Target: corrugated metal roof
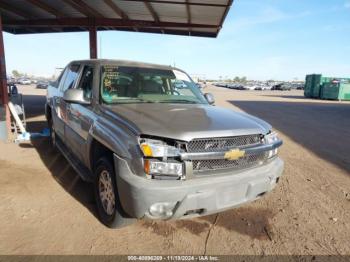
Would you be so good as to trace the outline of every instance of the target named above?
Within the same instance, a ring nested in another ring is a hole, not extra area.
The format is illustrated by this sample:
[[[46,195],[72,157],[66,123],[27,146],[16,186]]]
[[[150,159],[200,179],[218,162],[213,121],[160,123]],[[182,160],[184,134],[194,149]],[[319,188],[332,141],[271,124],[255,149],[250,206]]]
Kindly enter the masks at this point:
[[[228,11],[232,4],[233,0],[150,0],[146,1],[138,0],[0,0],[0,12],[2,16],[4,31],[15,34],[57,32],[65,32],[86,31],[93,26],[100,30],[112,30],[131,31],[198,36],[216,37],[220,30]]]

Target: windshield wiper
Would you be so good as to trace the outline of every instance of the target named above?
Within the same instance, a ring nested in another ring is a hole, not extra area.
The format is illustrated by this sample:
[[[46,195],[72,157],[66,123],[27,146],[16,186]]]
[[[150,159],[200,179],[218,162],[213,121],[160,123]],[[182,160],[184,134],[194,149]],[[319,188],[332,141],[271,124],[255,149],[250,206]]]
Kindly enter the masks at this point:
[[[120,99],[119,101],[115,101],[108,103],[111,104],[122,104],[139,103],[156,103],[159,101],[146,100],[139,98],[135,98],[137,99]]]
[[[171,100],[163,100],[158,102],[163,103],[184,103],[193,104],[197,104],[197,102],[195,101],[183,99],[175,99]]]

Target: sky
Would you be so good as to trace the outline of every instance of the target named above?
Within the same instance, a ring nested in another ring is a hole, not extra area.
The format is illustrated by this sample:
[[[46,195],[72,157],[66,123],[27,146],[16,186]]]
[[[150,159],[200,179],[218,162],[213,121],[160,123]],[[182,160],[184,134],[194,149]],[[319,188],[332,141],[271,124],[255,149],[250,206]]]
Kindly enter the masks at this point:
[[[343,77],[350,77],[350,0],[235,0],[225,21],[224,25],[217,38],[208,38],[111,31],[98,33],[99,57],[113,59],[123,59],[170,65],[175,65],[192,75],[201,75],[207,79],[232,78],[238,76],[258,80],[303,80],[306,74],[313,73],[321,73],[326,76]],[[71,61],[78,59],[85,59],[89,58],[88,33],[61,33],[26,35],[15,35],[4,33],[7,70],[9,75],[14,69],[27,74],[47,77],[53,75],[56,67],[63,67]]]

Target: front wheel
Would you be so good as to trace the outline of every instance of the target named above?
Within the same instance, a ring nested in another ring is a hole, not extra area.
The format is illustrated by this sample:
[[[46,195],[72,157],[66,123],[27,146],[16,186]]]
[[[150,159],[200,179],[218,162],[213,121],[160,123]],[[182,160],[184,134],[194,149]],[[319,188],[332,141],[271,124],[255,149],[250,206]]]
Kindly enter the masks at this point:
[[[94,184],[95,198],[97,206],[98,214],[102,223],[111,228],[118,228],[126,226],[130,224],[135,221],[135,219],[129,218],[122,209],[117,189],[114,169],[111,161],[104,157],[97,162],[95,173],[95,179]]]

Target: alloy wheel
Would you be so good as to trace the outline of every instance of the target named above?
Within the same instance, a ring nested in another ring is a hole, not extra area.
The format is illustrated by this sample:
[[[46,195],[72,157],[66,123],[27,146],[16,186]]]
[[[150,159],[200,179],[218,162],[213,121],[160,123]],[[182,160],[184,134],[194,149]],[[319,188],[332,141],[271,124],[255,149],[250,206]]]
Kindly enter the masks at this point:
[[[104,170],[100,173],[98,186],[100,199],[104,210],[108,215],[112,215],[114,213],[115,209],[115,196],[114,192],[112,179],[110,173],[106,170]]]

